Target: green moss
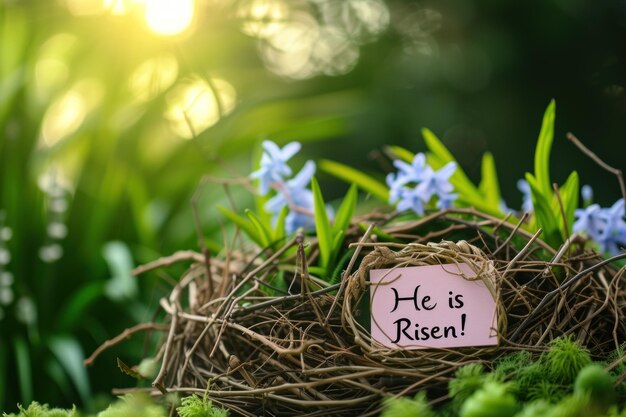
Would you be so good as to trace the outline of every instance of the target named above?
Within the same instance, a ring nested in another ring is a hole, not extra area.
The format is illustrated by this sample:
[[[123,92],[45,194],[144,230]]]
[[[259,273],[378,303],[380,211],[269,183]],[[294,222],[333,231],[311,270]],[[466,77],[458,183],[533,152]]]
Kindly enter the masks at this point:
[[[486,377],[483,366],[477,363],[472,363],[461,367],[457,370],[454,377],[448,384],[449,394],[453,401],[453,408],[458,410],[465,401],[477,391],[483,387],[485,383]]]
[[[228,417],[229,413],[227,410],[213,406],[212,402],[206,398],[201,398],[195,395],[193,395],[183,399],[180,407],[176,408],[180,417]]]
[[[546,371],[540,363],[532,363],[530,365],[520,368],[516,374],[514,375],[517,386],[517,392],[518,398],[525,401],[532,398],[534,387],[546,378]]]
[[[532,417],[547,416],[554,406],[545,400],[538,400],[527,404],[515,417]]]
[[[519,407],[515,398],[510,391],[510,386],[504,383],[491,381],[485,383],[485,385],[464,402],[461,408],[460,417],[513,417],[517,412]]]
[[[65,410],[56,408],[50,409],[48,405],[42,405],[36,402],[32,402],[26,409],[21,406],[22,405],[18,406],[19,410],[18,414],[9,414],[3,413],[3,417],[78,417],[78,413],[75,408],[75,407],[71,410]]]
[[[591,400],[602,408],[607,409],[616,402],[616,396],[613,384],[613,379],[605,369],[596,364],[591,364],[581,370],[576,379],[574,387],[576,393],[588,393]]]
[[[555,405],[547,417],[597,417],[605,415],[599,412],[599,410],[595,409],[592,405],[587,394],[574,394],[564,398],[564,399]]]
[[[436,415],[432,410],[428,404],[424,393],[418,393],[413,399],[405,397],[387,399],[385,402],[385,409],[380,417],[435,417]]]
[[[99,413],[96,417],[167,417],[167,414],[164,408],[154,403],[148,396],[136,395],[126,395],[107,409]]]
[[[547,373],[543,378],[558,384],[568,385],[573,383],[580,370],[591,363],[591,359],[589,353],[585,348],[581,346],[570,336],[555,339],[551,343],[548,351],[542,356],[540,360]]]
[[[626,373],[626,359],[622,360],[626,354],[626,343],[621,345],[611,354],[607,361],[609,365],[617,361],[621,361],[612,369],[611,369],[610,373],[614,378],[618,378]],[[617,395],[621,402],[626,402],[626,381],[622,381],[621,383],[616,386],[616,391]]]
[[[556,403],[565,397],[568,393],[567,387],[565,387],[546,380],[540,380],[527,387],[527,396],[528,400],[544,400],[552,403]]]
[[[519,372],[532,364],[533,360],[531,353],[527,351],[519,351],[499,358],[496,362],[494,372],[504,379],[512,378],[514,379]]]

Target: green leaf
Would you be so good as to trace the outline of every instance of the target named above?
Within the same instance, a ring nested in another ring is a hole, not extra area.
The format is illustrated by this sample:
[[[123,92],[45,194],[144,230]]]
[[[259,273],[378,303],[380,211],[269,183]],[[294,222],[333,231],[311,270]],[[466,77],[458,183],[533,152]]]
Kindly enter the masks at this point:
[[[21,402],[28,405],[33,399],[33,393],[32,389],[33,385],[32,380],[32,374],[30,354],[29,349],[24,339],[20,336],[16,336],[13,341],[15,353],[15,357],[18,375],[18,381],[21,393]]]
[[[479,188],[485,197],[487,203],[493,208],[499,210],[501,200],[501,196],[495,163],[493,156],[490,152],[486,152],[483,156],[481,168],[482,177]]]
[[[255,195],[255,207],[257,215],[260,221],[264,223],[271,223],[271,214],[265,210],[265,206],[266,202],[271,198],[269,192],[266,196],[262,196],[259,194]],[[260,162],[262,155],[264,151],[262,147],[262,141],[257,141],[252,148],[252,162],[253,160],[252,169],[252,173],[260,168]],[[255,180],[253,184],[258,184],[259,180]]]
[[[334,236],[341,232],[345,233],[348,228],[356,210],[358,195],[358,189],[356,184],[352,184],[349,189],[340,206],[335,217],[332,231]]]
[[[336,254],[340,251],[345,235],[344,231],[340,231],[339,233],[333,236],[333,243],[332,248],[333,246],[332,256],[333,254],[330,264],[331,265],[333,264],[335,257]]]
[[[396,158],[404,161],[408,163],[412,162],[415,156],[414,153],[400,146],[391,145],[384,147],[388,154],[390,154]]]
[[[314,206],[315,224],[320,252],[320,265],[325,271],[328,267],[331,259],[333,249],[332,234],[332,230],[328,218],[325,203],[318,183],[316,179],[312,178],[311,184],[314,201]]]
[[[248,217],[253,225],[256,229],[257,233],[260,238],[262,247],[265,248],[269,247],[272,243],[272,233],[271,228],[267,225],[262,223],[255,213],[248,209],[246,209],[245,212]]]
[[[400,242],[400,240],[391,235],[390,235],[386,233],[378,226],[374,226],[371,233],[372,235],[376,235],[378,241],[395,242]],[[360,229],[364,232],[368,230],[370,224],[360,223],[358,225]]]
[[[83,364],[85,358],[81,347],[75,339],[63,336],[53,338],[48,342],[51,350],[60,364],[71,379],[83,402],[87,403],[90,397],[90,385],[85,366]]]
[[[0,339],[0,368],[3,370],[0,374],[0,387],[5,387],[8,377],[8,372],[6,371],[7,367],[7,350],[6,345],[7,341]],[[7,409],[5,402],[5,398],[6,394],[5,389],[0,389],[0,410]]]
[[[453,162],[457,163],[457,167],[454,173],[450,179],[450,181],[455,187],[457,192],[461,192],[469,195],[480,196],[480,192],[470,180],[458,164],[453,156],[441,141],[436,136],[433,132],[425,128],[421,130],[426,145],[435,158],[429,158],[429,164],[435,169],[439,169],[448,163]]]
[[[289,212],[289,206],[284,206],[279,213],[276,221],[276,225],[274,231],[274,241],[279,241],[283,240],[286,236],[285,224],[285,220]]]
[[[562,200],[568,228],[568,234],[571,233],[575,217],[574,213],[577,207],[578,209],[579,195],[579,177],[576,171],[573,171],[568,178],[560,190],[560,196]],[[564,232],[563,237],[565,238],[566,234]]]
[[[112,300],[118,302],[127,299],[131,299],[135,297],[139,290],[137,280],[132,274],[134,266],[131,253],[128,247],[125,243],[118,241],[112,241],[105,244],[103,251],[103,256],[108,266],[112,277],[107,282],[105,288],[106,295]]]
[[[330,174],[349,183],[354,183],[364,191],[369,193],[378,199],[386,203],[389,201],[389,190],[385,184],[360,171],[343,164],[328,160],[322,160],[317,164],[321,170]]]
[[[541,129],[539,136],[535,153],[535,177],[540,191],[545,195],[549,195],[553,192],[550,177],[550,155],[554,134],[555,112],[555,101],[551,100],[544,114]]]
[[[262,240],[255,227],[245,218],[224,207],[218,206],[218,210],[229,220],[242,230],[249,238],[260,246],[263,246]]]
[[[94,281],[86,284],[76,291],[70,296],[69,300],[63,307],[58,315],[57,324],[58,322],[58,328],[69,331],[74,326],[82,319],[84,319],[85,316],[90,307],[94,306],[99,298],[102,297],[106,283],[102,281]]]
[[[536,218],[539,226],[543,229],[543,239],[550,245],[557,248],[562,242],[561,234],[558,219],[555,215],[553,208],[551,207],[550,198],[543,194],[539,187],[538,182],[532,174],[526,172],[526,177],[531,189],[531,195]]]

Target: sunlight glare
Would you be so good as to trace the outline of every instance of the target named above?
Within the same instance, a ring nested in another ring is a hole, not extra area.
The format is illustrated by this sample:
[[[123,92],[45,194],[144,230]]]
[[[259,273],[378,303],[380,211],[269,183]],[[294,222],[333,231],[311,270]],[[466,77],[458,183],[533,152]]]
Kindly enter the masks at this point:
[[[97,80],[87,79],[79,82],[64,94],[55,100],[45,113],[41,130],[41,140],[40,145],[46,147],[51,147],[55,145],[60,141],[77,131],[82,124],[87,114],[98,104],[102,97],[103,91],[101,84]]]
[[[242,31],[248,35],[260,38],[266,38],[270,36],[280,29],[281,25],[285,23],[289,14],[289,8],[285,2],[281,0],[250,0],[241,4],[237,12],[237,17],[243,20],[242,27]]]
[[[171,55],[163,55],[148,60],[139,65],[129,79],[129,87],[134,96],[141,101],[148,101],[156,97],[172,85],[178,76],[178,63],[175,57]]]
[[[83,121],[86,115],[85,103],[83,98],[77,91],[70,91],[55,101],[45,114],[42,127],[42,138],[45,145],[49,147],[54,145],[61,139],[76,131]]]
[[[175,35],[180,33],[187,29],[192,23],[195,7],[195,0],[146,0],[145,7],[145,19],[148,26],[151,30],[158,34],[165,35]]]
[[[210,84],[205,80],[197,76],[180,84],[167,95],[169,105],[164,116],[169,120],[172,130],[181,137],[191,139],[219,121],[222,116],[229,113],[234,109],[236,101],[236,92],[233,86],[223,79],[213,78]]]
[[[106,5],[100,0],[64,0],[65,5],[72,14],[76,16],[82,16],[97,15],[103,13],[106,9]]]

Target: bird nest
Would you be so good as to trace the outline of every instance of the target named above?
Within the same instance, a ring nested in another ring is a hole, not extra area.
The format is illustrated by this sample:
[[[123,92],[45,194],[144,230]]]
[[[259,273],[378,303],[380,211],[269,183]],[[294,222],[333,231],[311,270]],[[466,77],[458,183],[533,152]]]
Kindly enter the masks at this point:
[[[370,217],[360,222],[372,224],[366,232],[354,225],[350,230],[345,249],[351,251],[338,283],[330,286],[308,270],[315,264],[318,252],[315,240],[298,235],[279,249],[253,254],[246,250],[229,251],[220,257],[210,258],[207,253],[181,252],[137,269],[138,273],[179,262],[193,262],[168,297],[160,301],[166,316],[162,324],[141,324],[102,346],[96,353],[139,330],[157,327],[165,332],[156,356],[162,365],[150,391],[156,395],[172,392],[204,395],[239,416],[359,416],[378,415],[384,398],[425,391],[433,403],[445,401],[447,383],[459,367],[469,363],[489,363],[505,354],[520,350],[542,352],[555,337],[571,334],[598,359],[605,359],[626,337],[624,270],[592,251],[585,251],[582,240],[574,235],[557,251],[523,228],[522,221],[516,225],[466,208],[439,212],[413,222],[392,221],[383,215]],[[486,283],[498,307],[498,345],[489,347],[406,350],[385,348],[372,340],[367,323],[369,292],[369,269],[442,264],[467,262]],[[290,285],[284,293],[273,284],[280,273]]]

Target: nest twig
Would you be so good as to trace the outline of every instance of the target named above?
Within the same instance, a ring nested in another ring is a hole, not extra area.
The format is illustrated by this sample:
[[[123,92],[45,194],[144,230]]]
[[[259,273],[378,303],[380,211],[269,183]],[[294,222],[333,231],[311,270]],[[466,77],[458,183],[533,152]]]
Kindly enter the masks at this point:
[[[520,226],[524,218],[516,225],[468,209],[439,212],[415,222],[387,225],[385,216],[369,217],[395,242],[379,242],[371,227],[364,235],[357,227],[352,228],[348,241],[357,250],[343,272],[340,284],[331,286],[313,276],[307,269],[317,250],[314,240],[306,250],[302,238],[293,239],[264,260],[257,257],[250,263],[246,254],[229,253],[226,262],[214,256],[207,265],[206,256],[186,252],[153,264],[155,268],[180,260],[194,262],[168,297],[160,300],[167,317],[167,336],[156,355],[161,361],[161,368],[150,392],[156,395],[169,392],[198,393],[242,416],[366,416],[380,413],[382,399],[426,390],[431,401],[440,401],[446,394],[446,384],[459,366],[474,362],[489,363],[504,354],[518,350],[543,351],[548,343],[558,336],[573,334],[597,358],[605,359],[626,337],[624,268],[617,269],[594,252],[584,251],[580,238],[574,235],[557,252]],[[359,299],[367,295],[367,273],[370,268],[451,262],[471,262],[491,279],[491,289],[500,311],[498,329],[500,343],[497,347],[448,349],[394,350],[382,348],[372,341],[368,329],[360,323]],[[276,295],[271,283],[280,272],[290,282],[288,295]],[[211,276],[211,287],[204,282]]]

